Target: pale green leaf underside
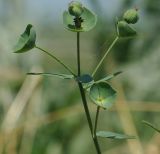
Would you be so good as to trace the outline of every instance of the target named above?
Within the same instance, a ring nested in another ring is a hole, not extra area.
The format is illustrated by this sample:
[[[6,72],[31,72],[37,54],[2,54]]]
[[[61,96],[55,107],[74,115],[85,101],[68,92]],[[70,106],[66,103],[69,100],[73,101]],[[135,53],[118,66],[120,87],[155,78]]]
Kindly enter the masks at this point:
[[[82,23],[82,27],[78,29],[75,27],[74,22],[74,17],[70,15],[68,11],[65,11],[63,14],[63,22],[66,28],[71,31],[76,32],[84,32],[89,31],[94,28],[97,22],[97,16],[92,12],[86,8],[84,6],[84,11],[81,16],[81,17],[84,21]]]
[[[95,134],[99,137],[113,139],[120,139],[118,140],[123,139],[136,139],[134,138],[136,137],[132,136],[129,135],[116,133],[107,131],[100,131]]]
[[[21,53],[26,52],[30,50],[35,47],[36,35],[36,33],[33,26],[30,24],[28,24],[25,30],[25,31],[20,37],[17,44],[15,45],[14,49],[13,49],[15,53]]]
[[[100,83],[93,84],[90,89],[89,96],[90,94],[90,97],[95,104],[101,107],[106,109],[107,107],[107,109],[111,107],[115,101],[116,97],[116,92],[108,83],[104,82],[100,82]]]
[[[72,75],[63,74],[55,73],[26,73],[29,75],[40,75],[53,77],[57,77],[63,79],[72,79],[75,77]]]
[[[160,129],[156,128],[154,125],[149,122],[145,121],[142,121],[144,124],[152,128],[158,132],[160,133]]]

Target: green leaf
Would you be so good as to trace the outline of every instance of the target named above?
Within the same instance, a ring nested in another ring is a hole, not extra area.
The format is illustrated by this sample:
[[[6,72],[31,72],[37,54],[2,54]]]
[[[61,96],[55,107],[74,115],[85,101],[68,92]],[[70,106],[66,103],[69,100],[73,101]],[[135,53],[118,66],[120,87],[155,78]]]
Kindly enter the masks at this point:
[[[30,50],[35,47],[36,35],[36,33],[33,26],[30,24],[28,24],[25,31],[20,37],[18,43],[15,45],[14,50],[15,53],[21,53],[26,52]]]
[[[152,128],[158,132],[160,133],[160,129],[157,128],[152,124],[148,122],[143,120],[142,122],[146,125]]]
[[[109,75],[104,78],[97,81],[95,81],[95,83],[99,83],[102,82],[107,81],[122,73],[120,70],[119,72],[117,72],[113,74]]]
[[[46,76],[57,77],[63,79],[72,79],[75,77],[72,75],[63,74],[55,73],[27,73],[27,75],[41,75]]]
[[[66,28],[71,31],[76,32],[84,32],[89,31],[94,28],[97,22],[97,16],[92,12],[86,8],[85,7],[83,8],[84,10],[81,16],[82,20],[83,20],[81,28],[76,28],[74,22],[74,17],[71,15],[70,15],[68,11],[65,11],[63,14],[63,22]]]
[[[135,137],[133,136],[122,134],[112,132],[106,131],[100,131],[96,133],[96,136],[104,138],[115,139],[135,139]]]
[[[87,90],[88,92],[90,88],[93,84],[103,82],[105,82],[113,78],[122,73],[120,70],[119,72],[117,72],[113,74],[106,76],[106,77],[96,81],[92,80],[91,82],[83,84],[83,88]]]
[[[106,109],[107,107],[107,109],[111,107],[115,101],[116,97],[116,92],[110,85],[105,82],[99,82],[101,83],[96,83],[91,86],[90,91],[89,93],[90,97],[94,103],[101,107]]]
[[[136,30],[135,30],[125,21],[119,21],[117,24],[117,30],[118,36],[123,38],[126,37],[133,37],[137,36],[137,34]]]
[[[88,83],[92,81],[93,81],[93,79],[90,75],[86,74],[83,75],[79,77],[77,77],[77,81],[83,83]]]

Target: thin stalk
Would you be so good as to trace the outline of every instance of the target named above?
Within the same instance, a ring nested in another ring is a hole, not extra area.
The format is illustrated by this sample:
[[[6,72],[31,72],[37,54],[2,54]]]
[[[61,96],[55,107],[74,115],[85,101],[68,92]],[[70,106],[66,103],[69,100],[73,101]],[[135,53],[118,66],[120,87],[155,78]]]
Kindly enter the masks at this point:
[[[77,60],[78,72],[78,76],[82,75],[81,74],[81,70],[80,59],[80,32],[77,32]]]
[[[99,68],[100,68],[101,65],[108,54],[116,43],[118,41],[119,37],[117,36],[112,43],[108,49],[105,53],[104,55],[96,67],[92,74],[92,76],[94,76]]]
[[[42,51],[55,60],[60,64],[68,71],[73,75],[76,76],[74,72],[73,72],[71,68],[66,65],[58,58],[49,52],[37,46],[34,47]]]
[[[83,87],[82,83],[78,82],[79,89],[80,91],[81,97],[83,104],[87,119],[90,130],[92,137],[97,153],[97,154],[101,154],[101,152],[97,138],[94,137],[93,131],[93,127],[91,118],[87,102],[85,92],[83,88]],[[78,76],[82,75],[81,74],[81,70],[80,67],[81,69],[80,65],[81,67],[80,58],[80,35],[78,31],[77,33],[77,56],[78,72]]]
[[[94,133],[94,137],[97,137],[96,134],[98,121],[99,114],[100,108],[100,106],[97,106],[96,119],[95,120]]]

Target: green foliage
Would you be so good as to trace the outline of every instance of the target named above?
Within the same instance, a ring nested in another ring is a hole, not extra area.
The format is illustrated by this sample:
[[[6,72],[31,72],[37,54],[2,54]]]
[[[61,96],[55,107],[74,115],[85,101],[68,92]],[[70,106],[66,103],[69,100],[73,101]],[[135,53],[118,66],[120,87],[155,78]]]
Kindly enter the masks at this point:
[[[30,50],[35,47],[36,35],[36,33],[33,26],[30,24],[28,24],[24,32],[20,37],[18,42],[14,48],[14,52],[17,53],[21,53],[26,52]]]
[[[72,69],[54,55],[47,51],[35,45],[36,39],[36,33],[32,25],[28,25],[25,31],[21,36],[14,50],[17,53],[27,52],[28,51],[35,47],[36,48],[51,57],[55,60],[71,73],[71,75],[58,73],[28,73],[28,75],[41,75],[46,76],[57,77],[63,79],[73,79],[77,82],[83,103],[88,123],[93,140],[96,148],[97,154],[101,154],[101,150],[98,141],[97,137],[101,137],[115,139],[131,139],[135,137],[131,136],[112,132],[107,132],[103,131],[97,132],[97,127],[98,119],[100,108],[107,109],[113,106],[116,98],[116,91],[105,81],[107,81],[120,74],[122,72],[118,72],[105,77],[97,81],[94,81],[93,77],[101,66],[104,60],[113,47],[120,38],[137,36],[137,32],[128,24],[132,23],[136,23],[138,20],[138,15],[136,11],[136,13],[132,10],[127,11],[124,15],[123,20],[118,21],[116,27],[117,25],[117,35],[115,39],[110,46],[105,52],[104,56],[100,60],[100,61],[91,75],[87,74],[79,75],[81,74],[80,47],[80,37],[79,32],[85,32],[89,31],[94,28],[97,22],[97,16],[91,11],[80,3],[74,1],[69,4],[68,11],[64,11],[63,16],[63,22],[66,28],[70,31],[77,32],[77,58],[78,72],[76,75],[72,70]],[[97,106],[96,118],[94,128],[91,117],[89,110],[87,99],[85,94],[85,90],[87,90],[91,99]]]
[[[109,84],[104,82],[100,82],[100,83],[93,84],[90,89],[89,96],[90,94],[90,97],[95,104],[105,109],[107,108],[108,109],[112,106],[115,101],[116,96],[116,92]]]
[[[121,139],[119,140],[124,139],[135,139],[135,137],[133,136],[131,136],[123,134],[116,133],[107,131],[100,131],[95,134],[99,137],[113,139]]]

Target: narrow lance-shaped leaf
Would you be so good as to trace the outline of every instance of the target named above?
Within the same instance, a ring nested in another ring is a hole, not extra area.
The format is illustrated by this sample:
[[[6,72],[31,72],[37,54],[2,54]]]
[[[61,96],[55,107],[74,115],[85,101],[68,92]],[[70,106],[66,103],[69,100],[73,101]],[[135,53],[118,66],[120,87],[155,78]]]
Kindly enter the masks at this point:
[[[63,74],[55,73],[27,73],[27,75],[40,75],[53,77],[57,77],[63,79],[72,79],[75,77],[72,75]]]
[[[104,78],[103,78],[99,80],[94,82],[97,83],[107,81],[113,78],[122,73],[120,70],[119,72],[117,72],[113,74],[109,75]]]
[[[20,36],[18,43],[15,45],[14,50],[15,53],[21,53],[26,52],[30,50],[35,47],[36,35],[36,33],[33,26],[30,24],[28,24],[26,28],[24,33]]]
[[[146,125],[152,128],[158,132],[160,133],[160,129],[159,129],[152,124],[148,122],[143,120],[142,122]]]
[[[111,107],[115,101],[116,97],[116,92],[108,83],[104,82],[100,82],[100,83],[93,84],[90,89],[89,96],[90,94],[90,97],[95,104],[103,108],[107,109]]]
[[[132,136],[129,135],[116,133],[107,131],[100,131],[95,134],[99,137],[113,139],[136,139],[134,138],[136,137]]]
[[[87,89],[88,90],[92,85],[96,83],[105,82],[117,76],[123,72],[120,71],[118,72],[117,72],[113,74],[106,76],[106,77],[96,81],[93,80],[86,84],[84,84],[84,87],[83,85],[84,89]]]

